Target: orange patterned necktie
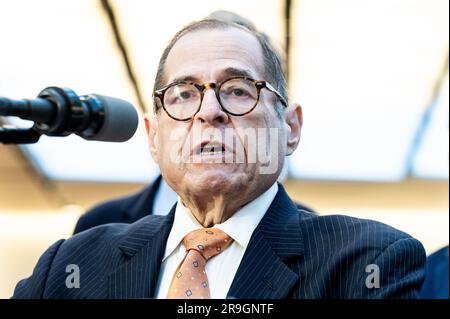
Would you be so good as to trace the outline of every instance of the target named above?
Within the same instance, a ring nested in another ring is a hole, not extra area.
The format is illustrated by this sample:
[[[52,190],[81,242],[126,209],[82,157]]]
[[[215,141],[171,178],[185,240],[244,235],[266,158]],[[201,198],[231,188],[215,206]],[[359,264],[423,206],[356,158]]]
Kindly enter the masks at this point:
[[[203,228],[191,232],[184,237],[183,241],[187,254],[176,270],[169,288],[167,298],[172,299],[210,299],[210,294],[209,285],[205,269],[206,262],[215,256],[219,254],[231,244],[233,239],[221,230],[216,228]]]

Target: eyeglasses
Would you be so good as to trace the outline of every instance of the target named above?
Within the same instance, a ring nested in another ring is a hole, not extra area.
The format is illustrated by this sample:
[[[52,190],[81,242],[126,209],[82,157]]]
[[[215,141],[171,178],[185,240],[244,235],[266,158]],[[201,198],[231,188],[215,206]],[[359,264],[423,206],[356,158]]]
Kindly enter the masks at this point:
[[[261,89],[265,88],[276,95],[284,106],[287,107],[287,102],[275,88],[266,81],[259,81],[246,77],[232,77],[220,83],[206,83],[201,85],[193,82],[174,82],[154,92],[154,99],[157,107],[162,107],[170,118],[179,121],[187,121],[192,119],[200,110],[205,91],[208,89],[213,89],[216,95],[218,101],[223,111],[231,115],[238,116],[242,116],[248,114],[255,108],[259,101]]]

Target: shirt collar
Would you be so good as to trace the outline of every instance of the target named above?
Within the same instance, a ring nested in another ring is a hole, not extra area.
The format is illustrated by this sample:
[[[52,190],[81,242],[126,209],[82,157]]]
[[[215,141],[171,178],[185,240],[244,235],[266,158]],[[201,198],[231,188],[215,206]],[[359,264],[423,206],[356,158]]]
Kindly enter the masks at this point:
[[[258,197],[238,210],[235,214],[223,223],[214,225],[214,227],[219,228],[233,238],[237,244],[246,249],[252,235],[257,226],[265,214],[276,195],[278,190],[278,186],[275,182],[271,187]],[[167,259],[175,250],[182,241],[185,235],[192,231],[203,227],[183,204],[179,196],[178,198],[173,226],[169,235],[163,260]]]
[[[166,215],[167,213],[172,207],[177,200],[177,195],[169,185],[162,178],[159,185],[154,198],[153,209],[152,214],[157,215]]]

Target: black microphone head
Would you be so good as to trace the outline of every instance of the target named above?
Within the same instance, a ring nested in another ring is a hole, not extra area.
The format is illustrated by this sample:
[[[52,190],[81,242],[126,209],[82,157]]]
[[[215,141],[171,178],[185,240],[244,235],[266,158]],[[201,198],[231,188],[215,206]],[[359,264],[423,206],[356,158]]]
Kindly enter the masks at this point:
[[[96,94],[91,95],[100,100],[104,110],[104,122],[99,132],[88,138],[84,137],[85,139],[112,142],[123,142],[128,140],[133,136],[137,129],[138,125],[138,115],[136,110],[132,104],[124,100],[120,99]]]

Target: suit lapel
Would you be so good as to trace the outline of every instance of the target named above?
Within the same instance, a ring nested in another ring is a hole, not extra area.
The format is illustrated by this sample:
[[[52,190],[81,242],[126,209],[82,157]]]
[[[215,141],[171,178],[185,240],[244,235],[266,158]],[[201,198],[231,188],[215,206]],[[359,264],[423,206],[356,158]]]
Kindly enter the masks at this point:
[[[158,277],[167,239],[171,229],[173,222],[175,210],[175,205],[167,216],[149,216],[131,225],[130,229],[123,240],[119,243],[117,262],[111,266],[115,271],[108,276],[108,292],[109,298],[153,298],[155,291]]]
[[[299,214],[294,204],[290,199],[281,185],[279,185],[279,190],[274,200],[258,226],[253,233],[250,241],[229,291],[227,298],[252,299],[274,299],[285,298],[299,279],[298,274],[291,270],[285,263],[288,259],[299,258],[303,253],[303,245],[300,227]]]
[[[253,233],[250,241],[229,291],[227,297],[243,299],[272,299],[285,298],[299,279],[299,275],[288,267],[285,261],[299,258],[303,253],[303,245],[300,227],[299,214],[295,206],[286,193],[283,187],[279,184],[279,190],[274,200],[262,220]],[[175,205],[167,216],[149,216],[144,218],[132,225],[119,244],[119,248],[112,268],[116,270],[108,276],[109,298],[150,298],[154,296],[165,247],[173,222],[175,210]]]

